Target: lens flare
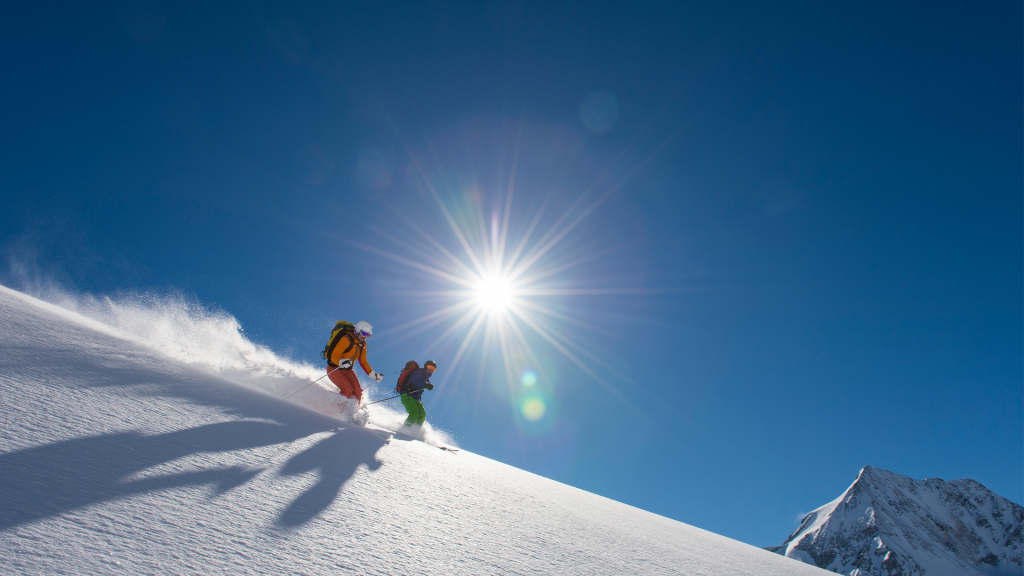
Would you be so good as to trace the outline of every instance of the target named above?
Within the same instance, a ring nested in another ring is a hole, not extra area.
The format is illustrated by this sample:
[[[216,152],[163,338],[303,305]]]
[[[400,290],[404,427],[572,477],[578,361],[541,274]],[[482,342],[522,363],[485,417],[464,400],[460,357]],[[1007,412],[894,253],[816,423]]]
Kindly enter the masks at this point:
[[[538,380],[537,373],[531,369],[526,369],[521,375],[521,383],[526,387],[532,387],[536,385]]]
[[[532,422],[535,422],[544,417],[546,410],[546,405],[543,399],[536,397],[529,397],[524,399],[520,406],[520,410],[523,417]]]

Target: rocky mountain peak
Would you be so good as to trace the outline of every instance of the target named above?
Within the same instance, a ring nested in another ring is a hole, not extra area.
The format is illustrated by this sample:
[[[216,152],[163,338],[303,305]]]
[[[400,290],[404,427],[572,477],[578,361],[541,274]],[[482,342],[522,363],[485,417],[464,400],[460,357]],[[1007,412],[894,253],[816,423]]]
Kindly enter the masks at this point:
[[[851,486],[837,499],[807,514],[799,527],[781,546],[767,548],[773,552],[835,572],[852,576],[995,576],[1024,575],[1024,508],[994,493],[972,479],[946,481],[936,478],[918,480],[866,465]]]

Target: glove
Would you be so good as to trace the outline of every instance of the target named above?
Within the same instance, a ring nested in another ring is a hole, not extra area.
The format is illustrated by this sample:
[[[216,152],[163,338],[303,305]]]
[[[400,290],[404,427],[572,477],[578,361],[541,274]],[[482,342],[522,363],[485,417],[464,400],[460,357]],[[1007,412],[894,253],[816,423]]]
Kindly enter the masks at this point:
[[[377,382],[379,382],[383,380],[384,376],[383,374],[379,373],[373,373],[369,376]]]
[[[433,390],[434,386],[430,383],[427,383],[424,387],[428,390]]]

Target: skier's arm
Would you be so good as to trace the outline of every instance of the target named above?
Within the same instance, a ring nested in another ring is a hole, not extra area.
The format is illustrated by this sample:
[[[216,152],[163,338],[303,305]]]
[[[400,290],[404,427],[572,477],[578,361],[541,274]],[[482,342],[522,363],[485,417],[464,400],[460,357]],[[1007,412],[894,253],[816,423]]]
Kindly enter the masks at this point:
[[[364,345],[361,349],[358,359],[359,363],[365,372],[369,375],[373,375],[374,373],[366,358],[366,346]]]

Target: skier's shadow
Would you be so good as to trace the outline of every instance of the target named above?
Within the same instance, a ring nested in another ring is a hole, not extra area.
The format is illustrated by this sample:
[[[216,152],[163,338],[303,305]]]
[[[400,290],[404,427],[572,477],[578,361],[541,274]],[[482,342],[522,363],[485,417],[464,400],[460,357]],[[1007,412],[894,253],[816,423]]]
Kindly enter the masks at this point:
[[[218,423],[163,434],[147,435],[136,432],[126,432],[73,439],[0,455],[0,531],[40,519],[57,515],[93,504],[143,493],[187,486],[210,485],[216,495],[243,484],[258,474],[261,470],[234,466],[216,466],[188,472],[161,474],[130,480],[131,476],[152,467],[194,454],[227,452],[293,441],[310,433],[310,428],[250,420]]]
[[[358,468],[364,464],[369,471],[377,470],[382,464],[375,455],[387,441],[374,434],[345,434],[335,433],[290,459],[279,472],[282,476],[296,475],[317,470],[318,482],[294,500],[277,518],[276,525],[287,528],[298,527],[312,520],[328,508],[337,497],[345,483],[354,476]]]

